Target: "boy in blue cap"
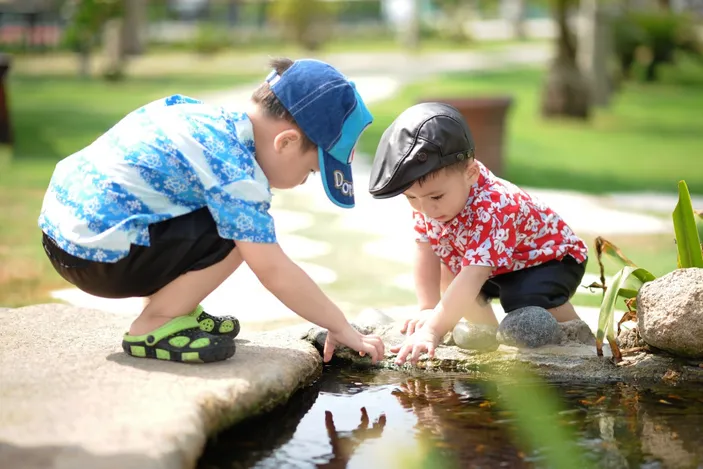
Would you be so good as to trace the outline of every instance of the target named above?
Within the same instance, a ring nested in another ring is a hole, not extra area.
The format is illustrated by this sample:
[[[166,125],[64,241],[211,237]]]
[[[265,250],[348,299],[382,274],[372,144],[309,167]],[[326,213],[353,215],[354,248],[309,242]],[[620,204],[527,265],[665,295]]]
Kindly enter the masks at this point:
[[[133,356],[185,362],[209,362],[227,359],[235,353],[234,339],[240,328],[237,318],[209,316],[199,304],[245,261],[265,287],[295,313],[329,331],[323,359],[330,360],[336,345],[345,345],[376,360],[383,356],[384,346],[379,336],[363,336],[350,326],[341,311],[296,264],[289,259],[277,243],[274,222],[269,212],[272,188],[289,189],[304,183],[310,174],[320,170],[327,195],[336,205],[350,209],[354,204],[351,164],[356,141],[373,119],[353,84],[332,66],[317,60],[276,59],[272,63],[273,71],[253,93],[249,109],[240,113],[177,94],[148,104],[130,113],[92,144],[58,163],[46,194],[39,220],[45,252],[55,269],[65,279],[87,293],[106,298],[149,297],[148,304],[123,337],[123,351]]]

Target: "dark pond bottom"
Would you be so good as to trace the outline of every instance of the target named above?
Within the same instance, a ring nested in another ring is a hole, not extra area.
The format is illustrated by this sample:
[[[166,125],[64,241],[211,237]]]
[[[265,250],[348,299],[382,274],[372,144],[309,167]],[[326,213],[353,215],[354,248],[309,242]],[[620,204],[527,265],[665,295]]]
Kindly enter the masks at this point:
[[[556,435],[558,439],[570,434],[573,447],[564,457],[578,456],[590,465],[601,468],[703,468],[703,387],[645,388],[618,383],[603,385],[550,383],[539,388],[537,384],[511,384],[508,391],[505,386],[468,378],[464,375],[444,374],[434,377],[413,377],[408,374],[388,371],[375,372],[327,369],[314,385],[297,393],[289,402],[266,415],[246,421],[211,440],[198,464],[199,469],[250,468],[455,468],[548,467],[549,448],[535,444],[543,435]],[[515,408],[506,404],[507,395],[520,396],[527,405],[540,394],[540,389],[549,393],[558,407],[547,420],[548,428],[539,417],[526,427],[516,419]]]

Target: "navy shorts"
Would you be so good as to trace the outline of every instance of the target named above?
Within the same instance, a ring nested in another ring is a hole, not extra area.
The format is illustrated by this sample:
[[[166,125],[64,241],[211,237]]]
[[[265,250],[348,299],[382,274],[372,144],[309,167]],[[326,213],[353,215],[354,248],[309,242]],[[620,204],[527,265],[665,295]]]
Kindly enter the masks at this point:
[[[43,234],[42,244],[49,259],[56,271],[67,281],[86,293],[100,297],[111,298],[146,297],[152,295],[185,273],[203,269],[218,263],[226,258],[235,247],[234,241],[221,238],[218,233],[215,222],[206,207],[193,212],[161,222],[149,226],[150,246],[142,246],[132,245],[127,256],[114,263],[97,262],[76,257],[64,251],[47,235]]]
[[[547,309],[555,308],[564,304],[574,295],[584,276],[587,261],[580,263],[568,255],[562,260],[553,260],[540,265],[496,276],[488,280],[483,286],[481,291],[488,300],[499,299],[502,306],[506,313],[528,306],[537,306]]]

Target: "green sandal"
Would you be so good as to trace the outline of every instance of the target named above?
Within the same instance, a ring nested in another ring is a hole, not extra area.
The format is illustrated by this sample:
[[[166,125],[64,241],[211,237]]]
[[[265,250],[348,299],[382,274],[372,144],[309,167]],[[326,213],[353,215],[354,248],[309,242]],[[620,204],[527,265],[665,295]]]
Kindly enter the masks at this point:
[[[135,357],[148,358],[180,362],[199,363],[206,363],[225,360],[235,355],[236,346],[232,337],[228,335],[216,335],[203,331],[199,323],[192,314],[173,319],[164,325],[148,334],[137,336],[132,336],[127,333],[123,336],[122,346],[125,353]]]
[[[237,318],[233,316],[213,316],[205,312],[200,304],[190,315],[196,318],[202,331],[217,335],[226,335],[234,338],[240,333],[240,324]]]

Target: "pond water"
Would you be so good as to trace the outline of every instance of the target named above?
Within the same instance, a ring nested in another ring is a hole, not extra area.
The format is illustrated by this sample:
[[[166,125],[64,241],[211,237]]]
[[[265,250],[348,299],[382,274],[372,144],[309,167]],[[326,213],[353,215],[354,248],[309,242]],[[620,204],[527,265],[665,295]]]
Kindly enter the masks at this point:
[[[269,468],[489,468],[548,467],[545,447],[530,446],[528,440],[547,434],[556,427],[559,436],[571,432],[573,444],[583,461],[600,468],[703,468],[703,388],[690,386],[661,388],[640,387],[622,384],[511,383],[509,393],[504,386],[455,374],[414,376],[394,371],[360,371],[325,368],[323,375],[315,384],[295,394],[289,402],[266,415],[248,420],[212,439],[198,463],[198,469]],[[539,394],[539,386],[553,395],[556,406],[552,428],[540,427],[536,420],[527,428],[518,424],[514,413],[507,410],[503,397],[521,395],[528,400]]]

